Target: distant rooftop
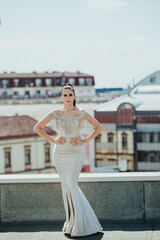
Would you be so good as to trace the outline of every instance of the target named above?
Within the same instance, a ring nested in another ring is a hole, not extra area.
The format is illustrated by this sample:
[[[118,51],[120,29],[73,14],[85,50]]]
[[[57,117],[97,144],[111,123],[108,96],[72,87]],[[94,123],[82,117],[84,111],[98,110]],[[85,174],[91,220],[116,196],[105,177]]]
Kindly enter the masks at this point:
[[[159,93],[160,86],[155,86],[155,89],[154,86],[142,86],[135,91],[136,92],[131,92],[130,95],[125,94],[125,95],[118,97],[117,98],[102,104],[101,104],[94,109],[97,111],[117,111],[118,107],[123,103],[129,103],[133,105],[137,112],[138,111],[160,111],[160,91]],[[156,90],[157,87],[157,92]]]
[[[137,94],[149,94],[160,93],[160,85],[143,85],[145,86],[141,85],[143,86],[138,86],[138,87],[135,91],[134,93]]]
[[[114,87],[116,88],[100,88],[96,89],[96,93],[101,93],[113,91],[121,91],[125,89],[121,88],[118,88]]]
[[[38,77],[92,77],[94,76],[85,73],[79,72],[81,71],[73,72],[66,72],[68,71],[63,72],[55,71],[49,72],[39,73],[35,71],[31,73],[25,73],[7,72],[0,73],[0,78],[15,78],[20,77],[18,78],[29,77],[35,77],[33,78]]]
[[[26,115],[21,115],[20,117],[17,113],[15,116],[0,116],[0,139],[7,138],[19,137],[26,136],[33,136],[37,135],[33,130],[33,128],[37,122],[36,120],[31,117]],[[46,133],[55,135],[56,134],[55,131],[50,128],[46,126],[44,127],[44,131],[46,131]]]
[[[123,95],[100,105],[93,109],[97,111],[117,111],[118,107],[122,104],[125,103],[129,103],[133,106],[136,111],[160,111],[160,71],[156,71],[137,83],[131,90],[128,94]]]

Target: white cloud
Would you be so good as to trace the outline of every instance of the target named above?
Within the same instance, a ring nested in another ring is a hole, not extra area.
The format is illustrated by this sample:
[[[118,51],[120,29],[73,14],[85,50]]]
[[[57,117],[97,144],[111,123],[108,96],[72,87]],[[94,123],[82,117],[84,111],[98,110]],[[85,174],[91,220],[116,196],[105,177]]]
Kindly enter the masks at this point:
[[[96,40],[91,38],[87,39],[86,38],[80,39],[70,40],[72,41],[66,40],[53,40],[55,41],[48,40],[32,39],[32,37],[26,37],[28,38],[19,40],[7,39],[0,39],[0,50],[3,51],[14,50],[12,51],[19,50],[24,50],[28,49],[32,50],[41,49],[51,49],[77,49],[94,48],[104,46],[102,47],[107,47],[108,45],[108,41],[104,40],[102,40],[96,41]]]
[[[143,35],[136,35],[132,37],[131,37],[129,41],[132,43],[136,43],[140,44],[145,42],[146,41],[146,37]]]
[[[88,5],[89,9],[95,10],[93,9],[103,10],[107,12],[116,11],[120,10],[118,9],[125,6],[128,6],[128,2],[124,0],[89,0]]]

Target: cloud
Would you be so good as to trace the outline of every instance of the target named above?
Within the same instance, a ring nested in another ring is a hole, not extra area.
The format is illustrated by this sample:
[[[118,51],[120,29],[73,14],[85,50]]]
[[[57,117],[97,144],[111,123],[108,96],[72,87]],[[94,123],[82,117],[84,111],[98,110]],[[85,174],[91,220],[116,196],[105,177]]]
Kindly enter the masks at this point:
[[[88,4],[88,8],[92,10],[96,10],[95,9],[99,10],[103,10],[107,12],[116,11],[120,10],[118,9],[122,7],[128,6],[128,2],[123,0],[89,0]]]
[[[144,43],[146,41],[146,37],[143,35],[136,35],[132,37],[128,40],[132,43],[136,43],[137,45],[137,43],[140,44]]]
[[[50,49],[50,50],[55,49],[83,49],[90,48],[103,47],[107,47],[108,45],[108,41],[100,39],[99,41],[96,40],[91,38],[87,39],[88,38],[77,39],[69,41],[70,40],[56,40],[52,41],[50,40],[32,39],[32,37],[26,37],[28,38],[19,40],[13,39],[0,39],[0,50],[3,51],[10,51],[31,49],[34,50],[38,49],[47,51],[45,50]]]

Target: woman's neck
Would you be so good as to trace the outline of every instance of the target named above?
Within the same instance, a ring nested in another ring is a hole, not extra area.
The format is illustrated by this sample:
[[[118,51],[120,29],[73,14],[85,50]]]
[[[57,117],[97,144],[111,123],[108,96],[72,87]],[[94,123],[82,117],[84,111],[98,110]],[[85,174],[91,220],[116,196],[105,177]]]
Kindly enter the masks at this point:
[[[63,110],[67,112],[68,110],[68,112],[71,111],[75,110],[76,107],[74,105],[70,106],[64,105]]]

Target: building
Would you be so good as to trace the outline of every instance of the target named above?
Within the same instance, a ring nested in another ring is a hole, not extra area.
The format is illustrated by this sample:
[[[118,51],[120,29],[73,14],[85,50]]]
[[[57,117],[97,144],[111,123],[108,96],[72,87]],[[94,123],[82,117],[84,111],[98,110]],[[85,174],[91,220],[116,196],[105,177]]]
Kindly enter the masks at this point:
[[[127,89],[119,88],[100,88],[96,89],[96,94],[98,98],[99,99],[103,99],[104,102],[105,100],[105,102],[116,98],[123,95],[127,93]]]
[[[160,71],[157,71],[140,81],[131,91],[131,92],[115,99],[100,105],[95,108],[95,118],[103,124],[104,131],[96,137],[95,145],[96,163],[97,167],[105,167],[118,168],[122,171],[160,171]]]
[[[0,74],[0,99],[28,99],[51,98],[55,98],[60,96],[60,92],[62,88],[67,82],[71,83],[74,87],[77,99],[77,100],[81,101],[85,98],[89,100],[90,99],[95,96],[95,92],[94,85],[95,85],[94,78],[92,75],[85,74],[78,71],[76,72],[59,72],[55,71],[51,73],[46,72],[44,73],[31,72],[33,73],[17,73],[13,72],[9,73],[5,72]]]
[[[52,151],[54,145],[42,138],[33,131],[34,126],[37,122],[36,120],[26,115],[19,116],[18,114],[14,116],[0,116],[0,174],[11,173],[52,173],[56,172],[54,164],[52,160]],[[56,132],[45,125],[44,129],[46,133],[52,136],[56,136]]]

